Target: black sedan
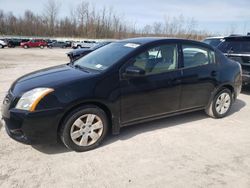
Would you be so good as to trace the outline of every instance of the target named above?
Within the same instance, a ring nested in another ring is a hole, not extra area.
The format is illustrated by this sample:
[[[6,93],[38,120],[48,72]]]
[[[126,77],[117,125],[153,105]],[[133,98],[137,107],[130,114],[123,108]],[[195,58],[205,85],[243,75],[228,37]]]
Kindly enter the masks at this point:
[[[92,149],[98,146],[106,136],[109,129],[114,134],[118,134],[121,127],[183,113],[199,110],[205,110],[208,115],[215,118],[221,118],[226,116],[241,90],[241,69],[240,64],[225,57],[222,53],[203,43],[188,40],[157,38],[136,38],[119,41],[109,44],[77,60],[73,63],[45,69],[26,75],[16,80],[10,88],[3,102],[2,114],[8,135],[18,141],[30,144],[36,144],[57,142],[58,136],[68,148],[77,151],[84,151]]]
[[[90,53],[91,52],[92,52],[106,45],[112,43],[108,41],[106,42],[100,42],[93,46],[94,47],[88,48],[81,48],[73,50],[67,53],[67,55],[69,58],[71,62],[72,62]]]

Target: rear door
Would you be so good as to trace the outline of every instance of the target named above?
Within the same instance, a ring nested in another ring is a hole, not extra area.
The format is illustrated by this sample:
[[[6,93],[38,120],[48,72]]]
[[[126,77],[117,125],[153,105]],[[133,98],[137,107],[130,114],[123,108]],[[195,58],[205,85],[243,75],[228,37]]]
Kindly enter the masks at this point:
[[[217,70],[217,65],[215,57],[215,52],[212,50],[205,47],[194,44],[187,44],[182,44],[182,58],[183,62],[182,69],[182,76],[181,80],[182,84],[181,100],[181,104],[180,109],[185,110],[199,107],[203,107],[207,105],[212,92],[215,88],[219,76],[219,72]]]

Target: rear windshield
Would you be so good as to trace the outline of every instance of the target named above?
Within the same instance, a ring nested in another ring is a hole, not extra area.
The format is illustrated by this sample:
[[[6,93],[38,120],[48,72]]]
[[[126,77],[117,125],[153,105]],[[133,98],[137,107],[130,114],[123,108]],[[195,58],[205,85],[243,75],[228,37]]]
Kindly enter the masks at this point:
[[[126,45],[126,43],[112,43],[98,49],[74,62],[75,67],[77,65],[81,67],[90,69],[99,70],[104,70],[112,66],[113,65],[128,54],[134,50],[134,48]]]

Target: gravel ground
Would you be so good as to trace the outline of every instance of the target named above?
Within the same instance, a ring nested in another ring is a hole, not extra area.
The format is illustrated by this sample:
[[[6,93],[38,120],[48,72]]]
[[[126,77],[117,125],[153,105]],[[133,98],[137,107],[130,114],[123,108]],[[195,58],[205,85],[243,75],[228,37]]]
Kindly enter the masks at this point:
[[[78,153],[70,151],[60,144],[53,145],[35,146],[24,145],[9,138],[0,124],[0,187],[4,188],[19,187],[116,187],[230,187],[250,188],[250,125],[249,121],[250,103],[250,88],[245,88],[233,106],[230,115],[223,119],[213,119],[206,116],[204,112],[196,112],[124,128],[119,136],[109,136],[100,148],[84,153]],[[39,69],[68,62],[65,53],[71,49],[16,49],[0,49],[0,102],[13,81],[21,75]]]

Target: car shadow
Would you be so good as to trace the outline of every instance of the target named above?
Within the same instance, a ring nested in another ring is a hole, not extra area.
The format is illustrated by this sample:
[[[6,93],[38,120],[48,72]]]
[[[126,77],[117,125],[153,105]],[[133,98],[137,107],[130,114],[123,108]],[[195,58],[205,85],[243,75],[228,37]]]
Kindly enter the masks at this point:
[[[126,140],[131,138],[137,135],[147,133],[145,132],[150,132],[155,130],[162,129],[174,126],[181,126],[186,123],[198,121],[203,119],[210,118],[203,110],[200,111],[192,112],[184,114],[166,118],[145,123],[142,123],[131,126],[125,127],[121,129],[121,133],[120,134],[116,136],[110,135],[108,137],[103,145],[107,145],[120,140]],[[247,105],[246,104],[245,102],[239,99],[237,99],[233,105],[228,115],[229,116],[233,115],[233,114],[238,112]]]
[[[175,116],[152,121],[146,123],[142,123],[122,128],[120,134],[115,136],[110,134],[107,137],[104,141],[104,143],[99,147],[102,147],[120,140],[126,140],[131,138],[137,135],[147,133],[145,132],[150,132],[155,130],[162,129],[174,126],[181,126],[186,123],[198,121],[203,119],[210,118],[210,117],[206,115],[204,111],[195,111],[197,112],[193,112],[185,114]],[[33,145],[32,147],[38,151],[46,154],[51,155],[69,152],[72,152],[68,149],[59,141],[57,144],[43,145]],[[240,111],[246,104],[245,102],[239,99],[237,99],[233,105],[231,110],[228,116],[230,116]]]
[[[32,145],[32,149],[33,148],[38,151],[42,153],[50,155],[59,154],[63,153],[72,152],[72,151],[65,147],[63,143],[60,141],[56,142],[58,143],[52,144],[36,145]]]

